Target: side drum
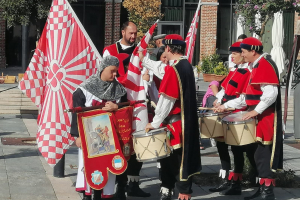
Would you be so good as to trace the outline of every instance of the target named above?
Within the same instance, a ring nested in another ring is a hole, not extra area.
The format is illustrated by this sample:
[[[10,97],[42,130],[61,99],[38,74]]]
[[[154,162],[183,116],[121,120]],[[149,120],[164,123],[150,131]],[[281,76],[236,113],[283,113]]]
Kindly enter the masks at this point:
[[[234,113],[227,116],[222,119],[224,135],[225,143],[232,145],[240,146],[245,145],[256,142],[256,120],[252,118],[247,120],[242,120],[243,115],[248,112],[246,111],[242,111],[240,112]]]
[[[223,136],[222,119],[225,115],[226,116],[232,112],[228,111],[221,113],[215,113],[212,111],[210,111],[208,112],[198,114],[199,118],[199,123],[201,135],[201,138],[210,138],[219,137]]]
[[[164,158],[169,156],[171,152],[170,146],[168,145],[169,143],[167,136],[167,133],[166,128],[159,128],[161,129],[157,129],[147,132],[146,134],[145,130],[138,131],[134,133],[133,134],[133,147],[136,154],[137,160],[137,161],[142,162],[152,161],[155,160]]]

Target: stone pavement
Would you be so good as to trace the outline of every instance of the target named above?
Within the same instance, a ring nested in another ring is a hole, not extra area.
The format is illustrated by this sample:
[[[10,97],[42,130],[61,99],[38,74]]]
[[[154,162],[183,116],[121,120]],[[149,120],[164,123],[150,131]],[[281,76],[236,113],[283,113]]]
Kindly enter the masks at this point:
[[[40,154],[36,146],[21,145],[3,145],[1,142],[0,147],[0,200],[10,199],[17,200],[21,199],[24,200],[66,200],[70,199],[75,200],[81,200],[80,195],[75,190],[74,185],[76,180],[77,166],[77,148],[72,146],[66,154],[65,173],[66,178],[57,178],[53,177],[53,169],[47,164],[45,160]],[[35,137],[36,123],[36,116],[28,114],[18,115],[7,115],[0,115],[0,137],[5,140],[6,137]],[[155,200],[159,199],[159,187],[158,172],[155,162],[144,163],[141,173],[141,186],[146,191],[153,195],[147,200]],[[299,156],[300,150],[284,144],[284,163],[285,169],[293,169],[300,178],[300,160]],[[220,200],[227,199],[242,199],[241,196],[229,197],[220,196],[218,193],[210,193],[208,190],[209,186],[205,187],[200,187],[194,184],[193,189],[193,199],[216,199]],[[203,168],[202,173],[217,173],[220,166],[218,157],[210,157],[202,156]],[[300,193],[299,189],[281,188],[276,188],[275,192],[277,199],[283,200],[294,199],[300,199]],[[203,155],[216,153],[216,147],[209,147],[209,140],[203,140],[204,145],[208,147],[201,152]],[[293,136],[288,132],[292,132],[292,123],[289,121],[287,141],[293,141]],[[248,189],[243,192],[243,196],[248,196],[254,189]],[[128,200],[141,199],[129,197]]]

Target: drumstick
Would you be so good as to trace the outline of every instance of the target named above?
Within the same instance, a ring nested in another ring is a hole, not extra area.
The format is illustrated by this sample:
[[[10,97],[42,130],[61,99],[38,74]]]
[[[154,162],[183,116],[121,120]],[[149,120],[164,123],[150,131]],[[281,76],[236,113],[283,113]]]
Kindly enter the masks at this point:
[[[148,128],[144,130],[146,131],[145,132],[147,133],[151,130]]]
[[[213,110],[216,108],[210,108],[202,107],[197,108],[200,110]],[[235,110],[235,108],[234,108],[228,108],[224,110],[231,111]]]
[[[105,103],[102,104],[97,106],[85,107],[77,107],[64,110],[64,112],[71,112],[75,113],[87,111],[98,109],[103,109],[101,108],[105,107]],[[117,104],[119,107],[122,106],[127,106],[141,103],[145,103],[146,101],[146,104],[149,100],[147,98],[146,100],[130,101],[121,103],[117,103]]]
[[[152,107],[156,108],[156,104],[152,101],[151,102]]]

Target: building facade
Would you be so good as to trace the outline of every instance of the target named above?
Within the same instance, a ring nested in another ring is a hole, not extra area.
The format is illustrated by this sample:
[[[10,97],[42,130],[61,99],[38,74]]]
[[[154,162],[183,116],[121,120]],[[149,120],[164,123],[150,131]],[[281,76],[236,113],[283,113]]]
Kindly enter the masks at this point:
[[[194,66],[198,63],[202,55],[212,54],[216,51],[226,60],[229,53],[228,48],[237,38],[237,18],[234,8],[236,0],[202,0],[201,12],[193,61]],[[71,4],[73,8],[99,52],[101,53],[104,47],[113,43],[120,39],[121,34],[120,29],[122,23],[128,20],[128,13],[122,5],[121,0],[79,0]],[[175,33],[179,34],[185,37],[188,31],[198,4],[198,0],[162,0],[161,10],[164,15],[163,19],[159,22],[157,32],[166,34]],[[7,29],[5,21],[0,18],[0,68],[8,66],[21,66],[21,25]],[[283,48],[288,57],[289,57],[292,46],[294,34],[300,33],[300,19],[297,14],[289,12],[285,12],[283,17],[284,21],[285,38]],[[272,49],[271,32],[273,20],[270,20],[267,25],[265,34],[263,38],[264,49],[267,53]],[[31,24],[29,34],[29,51],[35,50],[36,32],[36,28],[34,24]],[[249,31],[245,30],[246,35],[251,36]]]

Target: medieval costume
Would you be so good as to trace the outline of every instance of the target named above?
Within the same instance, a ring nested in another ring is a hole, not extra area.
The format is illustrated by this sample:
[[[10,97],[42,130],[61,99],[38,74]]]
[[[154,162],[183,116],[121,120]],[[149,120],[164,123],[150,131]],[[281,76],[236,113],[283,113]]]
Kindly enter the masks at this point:
[[[102,71],[109,66],[119,66],[119,61],[116,57],[112,56],[108,56],[101,61],[100,67],[95,74],[90,77],[83,83],[79,86],[73,94],[73,107],[86,107],[95,106],[110,101],[117,103],[121,101],[127,101],[125,88],[116,80],[109,82],[101,80],[100,76]],[[77,179],[76,184],[76,190],[80,192],[84,192],[84,199],[90,199],[89,195],[91,195],[91,189],[85,180],[83,160],[82,151],[79,147],[79,163]],[[112,198],[114,193],[114,188],[116,175],[109,173],[109,179],[106,185],[103,189],[103,191],[95,190],[94,193],[94,200],[99,200],[103,198]],[[71,135],[74,137],[79,137],[78,127],[77,120],[77,113],[72,113]]]
[[[161,166],[161,178],[162,182],[161,186],[162,200],[170,200],[173,188],[174,190],[175,184],[180,194],[191,194],[192,178],[194,174],[200,173],[201,167],[201,163],[199,147],[199,133],[196,98],[196,93],[193,68],[185,57],[181,57],[178,61],[170,60],[170,65],[165,68],[165,73],[159,91],[160,97],[155,112],[155,116],[151,125],[154,128],[159,128],[161,124],[167,127],[171,134],[170,139],[170,143],[173,148],[173,151],[169,157],[160,160]],[[185,43],[181,37],[181,36],[175,34],[166,36],[166,39],[162,41],[167,45],[181,45],[185,48]]]
[[[230,158],[228,150],[228,145],[223,141],[217,138],[217,147],[219,154],[221,162],[222,169],[220,171],[220,176],[224,179],[223,183],[215,188],[208,189],[212,192],[219,192],[224,195],[241,195],[241,185],[242,175],[244,164],[244,157],[243,152],[245,152],[253,168],[256,169],[254,158],[254,154],[257,147],[256,143],[240,146],[236,146],[232,145],[231,148],[234,158],[234,170],[230,172],[231,166]],[[247,85],[247,81],[251,74],[248,68],[248,63],[244,63],[237,65],[231,69],[228,75],[222,84],[222,90],[216,95],[218,99],[217,103],[223,103],[227,106],[231,104],[241,95],[244,89]],[[235,42],[228,50],[241,53],[240,42]],[[246,110],[246,105],[242,105],[236,108],[235,112]]]
[[[129,178],[129,183],[127,189],[127,196],[148,197],[152,194],[144,192],[140,189],[139,184],[140,177],[139,176],[143,164],[142,162],[138,162],[136,158],[136,154],[133,154],[128,162],[128,166],[126,172],[121,175],[117,176],[117,183],[118,183],[116,192],[115,197],[121,200],[125,200],[126,198],[125,192],[127,184]],[[108,55],[112,55],[118,57],[120,61],[120,66],[118,70],[118,74],[117,77],[118,81],[122,84],[124,83],[125,79],[127,79],[127,72],[130,59],[131,55],[135,49],[136,45],[134,44],[130,46],[124,45],[121,43],[121,39],[114,44],[113,44],[104,48],[103,53],[103,57],[106,57]],[[124,54],[127,54],[127,57],[123,57]]]
[[[265,53],[261,55],[263,47],[261,42],[255,38],[247,38],[240,44],[241,48],[250,51],[255,50],[260,56],[249,65],[252,69],[251,75],[248,80],[248,84],[243,93],[246,95],[240,95],[240,105],[245,104],[249,107],[249,110],[254,110],[258,113],[257,118],[256,137],[258,144],[254,157],[257,168],[260,186],[256,193],[249,197],[245,197],[245,199],[266,199],[271,200],[275,199],[273,188],[275,185],[275,181],[273,173],[283,168],[283,140],[281,104],[281,98],[278,71],[276,65],[269,55]]]

